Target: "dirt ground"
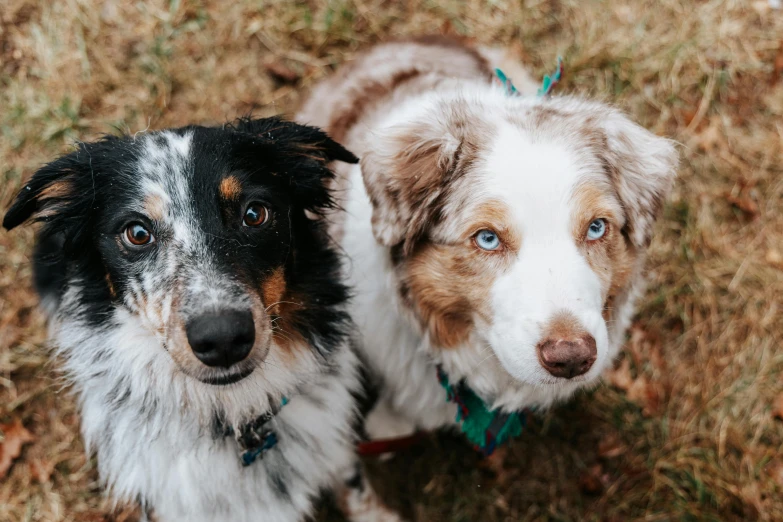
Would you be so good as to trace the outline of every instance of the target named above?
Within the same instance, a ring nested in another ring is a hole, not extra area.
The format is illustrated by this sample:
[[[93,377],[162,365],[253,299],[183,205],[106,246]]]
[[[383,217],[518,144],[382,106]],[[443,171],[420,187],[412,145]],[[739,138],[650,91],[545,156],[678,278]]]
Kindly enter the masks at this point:
[[[369,0],[292,1],[62,0],[55,2],[0,0],[0,209],[5,210],[15,192],[38,165],[71,148],[75,140],[90,140],[103,133],[133,132],[189,123],[218,123],[252,111],[257,115],[292,114],[308,87],[363,47],[390,37],[436,33],[461,34],[482,43],[513,47],[538,76],[551,70],[559,54],[567,67],[560,90],[615,102],[652,131],[679,140],[683,157],[678,183],[658,228],[649,265],[650,285],[616,370],[596,389],[536,418],[493,469],[485,465],[460,439],[438,435],[387,462],[369,462],[376,485],[388,502],[419,521],[611,520],[783,520],[783,352],[779,352],[783,328],[783,14],[774,1],[584,0],[399,1]],[[47,353],[44,325],[30,287],[30,252],[34,231],[28,228],[0,236],[0,521],[88,521],[133,520],[131,511],[112,513],[97,484],[94,462],[84,456],[74,404]],[[319,519],[339,519],[330,509],[322,508]]]

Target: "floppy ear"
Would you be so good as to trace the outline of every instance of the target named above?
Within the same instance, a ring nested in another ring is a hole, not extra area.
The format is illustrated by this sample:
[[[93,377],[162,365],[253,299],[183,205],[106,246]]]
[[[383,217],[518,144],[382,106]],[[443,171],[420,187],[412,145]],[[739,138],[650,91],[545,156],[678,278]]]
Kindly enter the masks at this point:
[[[271,158],[275,163],[280,175],[289,176],[288,183],[295,200],[308,210],[317,213],[333,205],[327,186],[329,181],[335,177],[328,165],[333,161],[342,161],[348,163],[357,163],[359,159],[319,128],[295,123],[276,117],[259,119],[242,118],[230,127],[239,132],[251,135],[260,140],[259,144],[265,152],[271,154]]]
[[[429,117],[388,127],[374,134],[372,149],[364,155],[361,161],[363,179],[373,206],[372,225],[374,236],[380,244],[390,247],[402,243],[405,251],[409,251],[420,237],[426,233],[428,227],[438,216],[453,181],[461,175],[469,150],[473,148],[466,134],[466,126],[461,123],[465,118],[447,110],[431,113]]]
[[[657,136],[631,121],[618,111],[612,111],[605,123],[606,147],[602,154],[609,175],[626,213],[625,233],[636,248],[647,248],[651,240],[654,223],[673,184],[678,163],[678,154],[673,142]]]
[[[10,230],[30,219],[37,221],[48,221],[63,211],[78,196],[77,182],[82,175],[89,174],[89,165],[86,159],[86,144],[79,144],[79,150],[70,154],[63,156],[39,169],[21,189],[3,220],[3,227]]]

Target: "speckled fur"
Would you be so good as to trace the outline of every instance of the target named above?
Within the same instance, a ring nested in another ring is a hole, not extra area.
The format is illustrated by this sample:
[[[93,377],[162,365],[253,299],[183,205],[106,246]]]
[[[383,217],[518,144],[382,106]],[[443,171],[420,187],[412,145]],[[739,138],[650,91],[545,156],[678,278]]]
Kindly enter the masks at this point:
[[[347,213],[330,216],[334,233],[351,259],[349,278],[357,293],[350,310],[362,334],[362,347],[381,384],[381,400],[368,419],[368,432],[377,437],[400,435],[417,428],[429,429],[454,425],[455,407],[446,403],[434,371],[440,362],[453,380],[463,379],[492,406],[512,411],[531,406],[546,407],[595,382],[617,354],[644,282],[643,266],[654,223],[675,175],[677,155],[673,144],[646,131],[611,106],[567,96],[537,99],[534,86],[518,65],[496,62],[503,52],[475,49],[452,40],[431,39],[382,44],[374,47],[316,87],[296,119],[344,135],[344,143],[362,158],[360,166],[337,166],[341,202]],[[598,357],[589,372],[570,380],[549,375],[536,357],[536,347],[552,321],[567,312],[579,330],[595,337]],[[510,239],[501,253],[476,252],[471,226],[488,206],[503,208],[484,225],[507,232]],[[589,247],[584,244],[584,222],[601,217],[611,219],[607,241]],[[522,97],[510,96],[492,81],[492,66],[501,66],[522,90]]]
[[[344,309],[348,290],[340,283],[338,259],[320,223],[307,217],[332,205],[324,183],[332,174],[325,165],[332,160],[355,161],[355,157],[317,130],[277,119],[245,120],[224,128],[189,127],[80,144],[77,150],[40,169],[23,189],[3,222],[10,229],[30,218],[43,222],[35,255],[37,286],[50,321],[50,337],[79,401],[82,432],[88,451],[96,455],[101,481],[117,503],[140,503],[147,515],[157,521],[243,521],[294,522],[307,518],[321,492],[336,489],[339,496],[354,500],[343,505],[350,520],[398,521],[365,487],[359,497],[346,492],[363,472],[355,453],[356,395],[360,387],[357,358],[349,344],[350,323]],[[192,355],[182,325],[203,312],[251,309],[256,327],[256,342],[248,358],[225,370],[204,366]],[[279,442],[249,467],[241,466],[237,441],[225,433],[224,426],[237,427],[280,405],[283,396],[290,400],[270,422]],[[150,225],[156,243],[137,252],[122,242],[123,223],[141,220]],[[243,205],[261,199],[271,212],[267,225],[254,229],[242,228]],[[368,519],[368,496],[374,506]]]

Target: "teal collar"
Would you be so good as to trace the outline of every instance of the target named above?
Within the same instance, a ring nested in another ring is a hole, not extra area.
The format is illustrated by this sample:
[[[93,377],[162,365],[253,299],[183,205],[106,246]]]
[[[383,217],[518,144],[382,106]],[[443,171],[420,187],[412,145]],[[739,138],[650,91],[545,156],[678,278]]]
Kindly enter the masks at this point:
[[[542,81],[542,84],[537,93],[539,97],[548,96],[554,88],[561,80],[563,72],[563,61],[561,57],[558,57],[557,62],[557,70],[551,75],[545,75]],[[511,96],[520,94],[513,84],[510,78],[507,77],[501,69],[497,68],[495,70],[495,75],[505,90],[507,95]]]
[[[461,430],[475,447],[486,456],[491,455],[498,445],[520,435],[527,422],[527,418],[530,410],[526,409],[519,412],[505,413],[498,409],[490,410],[481,398],[461,381],[455,385],[450,384],[448,377],[439,364],[436,370],[440,384],[446,390],[448,402],[454,402],[457,406],[457,414],[455,419]]]

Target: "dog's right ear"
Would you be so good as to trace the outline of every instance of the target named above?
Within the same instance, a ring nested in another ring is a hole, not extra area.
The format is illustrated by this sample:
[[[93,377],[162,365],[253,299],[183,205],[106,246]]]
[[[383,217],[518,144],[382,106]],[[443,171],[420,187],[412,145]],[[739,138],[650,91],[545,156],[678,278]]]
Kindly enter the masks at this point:
[[[78,195],[77,181],[84,175],[90,176],[90,166],[85,144],[79,144],[79,150],[70,154],[63,156],[39,169],[21,189],[3,220],[3,227],[10,230],[30,219],[37,221],[47,221],[66,209]]]
[[[430,225],[437,220],[442,206],[446,201],[448,187],[452,186],[455,179],[461,176],[475,146],[465,122],[469,117],[448,109],[444,110],[433,110],[422,118],[412,121],[388,126],[374,134],[372,148],[361,159],[362,176],[373,206],[372,225],[374,236],[379,243],[389,247],[402,244],[404,252],[409,252],[420,238],[425,235]]]

